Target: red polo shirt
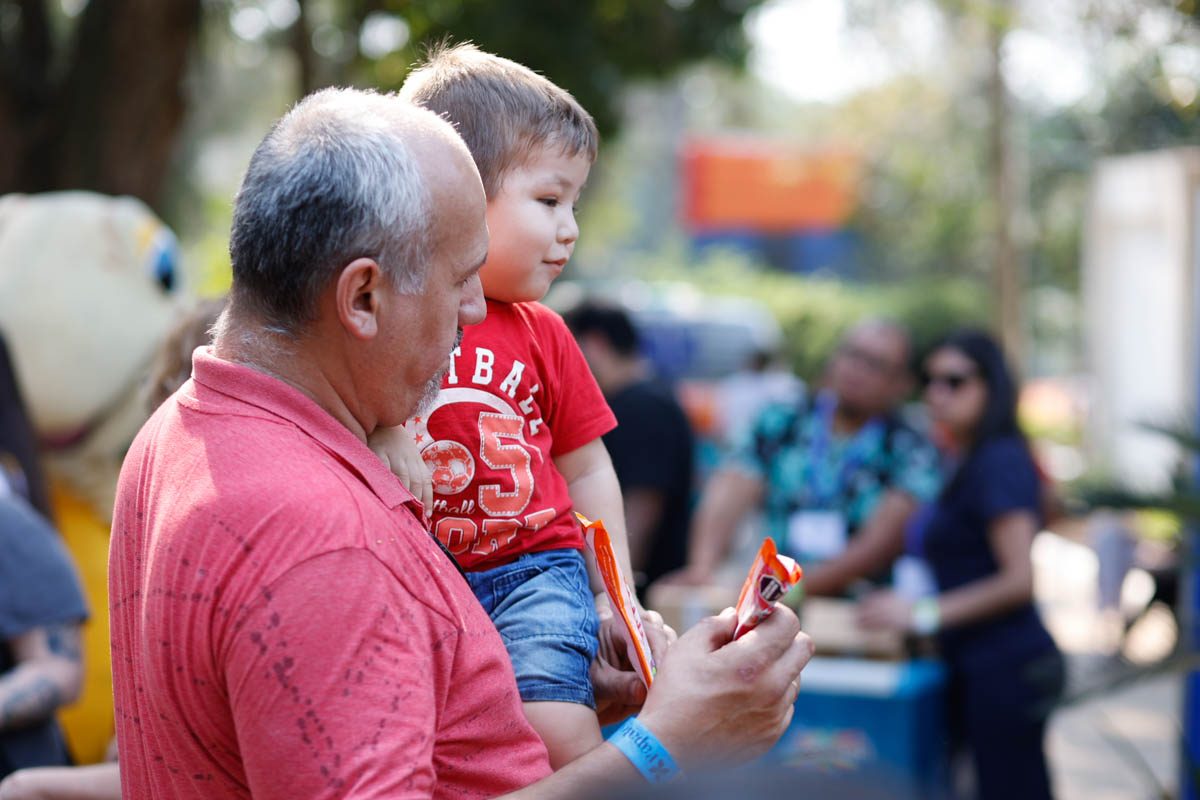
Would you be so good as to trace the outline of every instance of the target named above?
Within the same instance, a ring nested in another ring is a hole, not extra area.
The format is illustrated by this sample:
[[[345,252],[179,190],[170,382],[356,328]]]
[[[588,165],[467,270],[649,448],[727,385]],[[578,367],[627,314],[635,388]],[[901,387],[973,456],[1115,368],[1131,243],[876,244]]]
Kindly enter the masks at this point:
[[[134,798],[488,797],[511,791],[550,774],[546,751],[522,713],[510,662],[496,631],[457,571],[417,521],[415,500],[359,439],[303,394],[275,379],[198,350],[192,379],[159,409],[138,435],[125,460],[119,485],[109,565],[115,702],[124,796]]]

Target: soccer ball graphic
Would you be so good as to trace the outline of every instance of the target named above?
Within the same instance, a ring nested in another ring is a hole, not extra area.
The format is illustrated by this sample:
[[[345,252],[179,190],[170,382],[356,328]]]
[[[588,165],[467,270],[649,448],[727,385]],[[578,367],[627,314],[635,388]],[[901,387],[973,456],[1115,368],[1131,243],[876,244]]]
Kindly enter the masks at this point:
[[[470,483],[475,473],[475,462],[470,452],[463,444],[450,440],[439,440],[425,447],[422,451],[422,457],[432,472],[432,481],[434,492],[440,495],[452,495],[462,492]]]

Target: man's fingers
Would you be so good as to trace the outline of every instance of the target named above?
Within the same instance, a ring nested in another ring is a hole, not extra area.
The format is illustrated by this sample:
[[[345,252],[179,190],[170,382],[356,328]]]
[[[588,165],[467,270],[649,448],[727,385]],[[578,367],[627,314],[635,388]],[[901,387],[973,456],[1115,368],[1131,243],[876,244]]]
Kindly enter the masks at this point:
[[[610,704],[636,706],[644,702],[646,694],[645,686],[635,672],[619,670],[601,659],[597,659],[592,662],[591,675],[598,703],[602,700]]]
[[[686,635],[679,640],[679,646],[700,646],[706,651],[716,650],[730,642],[737,623],[736,612],[731,608],[726,608],[719,615],[702,619],[688,631]],[[690,641],[703,643],[698,645],[689,645]]]
[[[802,632],[796,634],[787,650],[776,659],[767,670],[764,679],[764,686],[773,687],[782,702],[793,703],[798,695],[801,679],[801,671],[811,658],[814,650],[813,640],[806,634]]]
[[[753,629],[738,639],[734,646],[751,649],[763,648],[763,656],[772,661],[782,656],[792,646],[792,641],[800,630],[800,623],[794,612],[786,606],[777,602],[774,606],[774,612]]]

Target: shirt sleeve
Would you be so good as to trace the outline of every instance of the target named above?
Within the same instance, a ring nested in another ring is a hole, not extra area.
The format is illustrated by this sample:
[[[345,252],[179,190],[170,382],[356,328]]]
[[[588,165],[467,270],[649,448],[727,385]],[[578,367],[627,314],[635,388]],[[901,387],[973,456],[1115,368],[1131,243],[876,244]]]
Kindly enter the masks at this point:
[[[89,614],[75,567],[65,546],[52,526],[23,500],[13,495],[0,497],[0,640],[10,640],[33,629],[50,625],[84,621]]]
[[[979,453],[978,478],[981,482],[981,509],[987,519],[991,521],[1009,512],[1021,510],[1030,511],[1036,515],[1040,513],[1040,483],[1030,454],[1024,443],[1017,440],[1004,440],[985,445],[985,449]]]
[[[934,500],[941,488],[942,479],[938,455],[932,443],[916,432],[906,427],[899,427],[892,434],[891,447],[893,454],[889,486],[910,495],[921,504]]]
[[[771,404],[765,407],[749,422],[734,432],[731,438],[731,448],[722,463],[722,467],[734,469],[764,481],[767,476],[768,465],[784,446],[788,438],[793,435],[797,420],[794,405]]]
[[[447,620],[409,594],[391,572],[371,554],[354,548],[321,555],[297,566],[263,592],[265,601],[247,614],[228,645],[225,667],[231,707],[248,783],[254,798],[429,798],[437,782],[433,760],[437,721],[445,694],[439,689],[439,653],[452,658],[458,631]]]
[[[608,405],[578,345],[560,316],[540,306],[538,321],[542,338],[551,344],[553,353],[553,410],[548,423],[553,437],[552,456],[556,457],[571,452],[616,428],[616,419]]]

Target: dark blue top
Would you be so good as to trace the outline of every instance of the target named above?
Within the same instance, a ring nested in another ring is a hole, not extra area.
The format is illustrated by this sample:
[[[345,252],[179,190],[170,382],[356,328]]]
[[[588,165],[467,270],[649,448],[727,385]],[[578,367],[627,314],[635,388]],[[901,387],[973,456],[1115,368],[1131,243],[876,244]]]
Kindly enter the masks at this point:
[[[9,642],[34,628],[85,621],[88,613],[81,587],[69,555],[57,533],[49,523],[21,499],[13,495],[0,495],[0,675],[12,669],[14,664]],[[65,747],[53,717],[43,722],[0,734],[0,777],[19,768],[67,763]]]
[[[998,566],[990,546],[989,531],[994,521],[1008,513],[1021,510],[1040,515],[1040,481],[1027,445],[1017,436],[1008,436],[985,442],[962,466],[934,505],[923,535],[925,555],[933,571],[940,591],[946,592],[998,573]],[[998,652],[1035,655],[1055,647],[1031,603],[997,617],[943,632],[941,639],[943,654],[952,664],[968,668],[978,659],[992,657]]]

